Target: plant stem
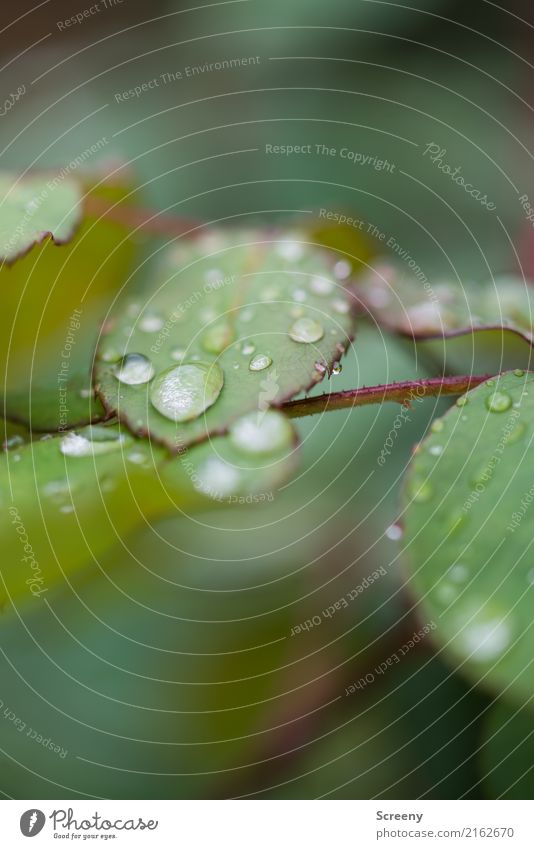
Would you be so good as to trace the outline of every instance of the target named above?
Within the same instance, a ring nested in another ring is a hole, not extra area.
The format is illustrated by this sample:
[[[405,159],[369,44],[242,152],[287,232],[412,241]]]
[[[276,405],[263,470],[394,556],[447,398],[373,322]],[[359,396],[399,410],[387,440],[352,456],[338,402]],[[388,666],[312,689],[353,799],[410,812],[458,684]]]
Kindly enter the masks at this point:
[[[328,411],[391,401],[409,407],[413,400],[428,396],[460,395],[490,378],[490,374],[484,375],[456,376],[413,380],[337,392],[286,402],[281,408],[285,414],[291,418],[301,417]]]

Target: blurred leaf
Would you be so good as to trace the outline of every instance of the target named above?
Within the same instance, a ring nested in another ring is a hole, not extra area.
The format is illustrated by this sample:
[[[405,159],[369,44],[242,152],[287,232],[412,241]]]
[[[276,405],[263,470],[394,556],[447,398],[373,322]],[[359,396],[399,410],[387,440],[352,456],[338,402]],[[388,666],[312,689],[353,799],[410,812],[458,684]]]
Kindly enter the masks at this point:
[[[490,712],[485,725],[484,743],[480,753],[482,767],[481,772],[489,798],[522,799],[531,799],[534,791],[534,731],[532,703],[515,710],[504,702],[499,702]]]
[[[65,243],[71,240],[81,220],[82,188],[78,181],[66,177],[26,176],[16,180],[15,175],[0,171],[0,259],[7,263],[11,263],[28,252],[35,244],[39,244],[49,237],[56,245]]]
[[[97,391],[109,412],[118,415],[137,435],[146,433],[175,451],[212,434],[223,433],[236,418],[248,412],[276,405],[319,382],[348,346],[353,326],[348,297],[334,276],[334,258],[295,235],[283,239],[252,231],[237,231],[231,235],[222,231],[208,234],[189,245],[168,249],[143,304],[137,300],[117,310],[106,326],[98,351],[95,375]],[[128,382],[134,355],[145,357],[146,371],[143,382]]]
[[[457,798],[475,782],[473,725],[479,707],[478,702],[439,660],[426,658],[426,662],[408,658],[397,666],[390,667],[381,679],[375,672],[367,673],[376,680],[351,694],[342,693],[342,701],[330,715],[324,733],[300,752],[295,753],[293,765],[286,763],[283,774],[261,795],[265,797],[308,799],[322,797],[344,799],[372,799]]]
[[[58,215],[58,205],[64,215],[84,216],[74,238],[67,244],[58,246],[50,239],[36,246],[12,265],[1,267],[2,311],[0,319],[0,359],[5,377],[7,415],[14,420],[29,423],[38,431],[52,431],[98,419],[104,414],[100,402],[93,397],[90,377],[93,353],[100,324],[116,294],[125,283],[134,255],[134,246],[128,226],[98,215],[90,209],[93,199],[110,204],[127,202],[129,185],[120,179],[98,175],[103,178],[68,179],[50,176],[46,184],[50,187],[38,208],[39,216]],[[71,195],[77,197],[78,205],[69,207]]]
[[[22,596],[39,598],[79,568],[98,557],[146,518],[171,512],[200,510],[213,506],[213,499],[222,505],[260,503],[272,498],[272,490],[284,483],[295,468],[297,452],[294,430],[282,414],[271,411],[259,422],[237,423],[230,435],[193,449],[181,458],[170,458],[162,448],[140,441],[117,427],[94,426],[25,445],[18,445],[1,457],[0,495],[4,506],[5,565],[2,570],[1,608]],[[273,443],[266,448],[265,436]],[[272,442],[273,434],[279,437],[277,442]]]
[[[449,281],[430,282],[421,271],[421,277],[407,276],[403,270],[385,262],[355,279],[354,290],[363,309],[377,324],[415,341],[419,354],[429,355],[440,362],[446,371],[482,370],[486,373],[493,373],[514,367],[528,367],[532,359],[534,300],[532,285],[519,277],[501,276],[482,286]]]
[[[533,693],[533,680],[529,670],[533,657],[533,643],[529,632],[534,578],[529,551],[532,540],[532,521],[528,514],[532,493],[532,476],[534,401],[532,374],[517,371],[486,382],[459,399],[443,418],[433,422],[430,435],[417,447],[408,472],[403,495],[406,528],[405,547],[410,568],[412,590],[418,595],[425,616],[438,623],[434,636],[465,674],[484,687],[507,688],[510,697],[522,698]]]

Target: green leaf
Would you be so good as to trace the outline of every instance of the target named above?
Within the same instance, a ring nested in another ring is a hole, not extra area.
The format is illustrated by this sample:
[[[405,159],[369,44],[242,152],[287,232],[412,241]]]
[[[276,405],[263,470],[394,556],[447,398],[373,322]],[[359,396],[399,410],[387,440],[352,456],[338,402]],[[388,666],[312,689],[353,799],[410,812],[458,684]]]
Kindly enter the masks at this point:
[[[56,244],[63,244],[70,241],[81,220],[82,214],[82,188],[78,180],[71,178],[51,175],[27,176],[20,178],[5,172],[0,172],[0,261],[11,263],[28,252],[34,245],[42,242],[48,237]]]
[[[117,415],[136,434],[148,434],[174,451],[218,433],[225,432],[234,420],[245,413],[275,406],[318,383],[347,348],[353,328],[349,298],[334,273],[334,257],[295,236],[284,239],[251,231],[209,233],[191,244],[174,246],[163,255],[149,291],[145,290],[143,303],[138,299],[116,310],[107,324],[98,350],[95,377],[97,391],[108,412]],[[126,378],[121,366],[121,357],[136,354],[147,358],[145,383],[128,383],[134,362],[127,359]]]
[[[30,178],[29,184],[39,186],[44,185],[42,202],[38,208],[40,219],[49,213],[51,222],[74,216],[79,224],[69,243],[59,245],[49,239],[35,247],[11,265],[0,267],[0,354],[8,418],[30,424],[35,431],[57,430],[101,418],[104,410],[91,391],[91,367],[99,327],[116,293],[125,282],[133,261],[135,248],[129,227],[93,212],[93,203],[120,204],[128,202],[129,185],[115,178],[65,178],[54,188],[57,177],[51,175],[46,178]],[[55,227],[54,233],[64,234],[61,227]]]
[[[487,381],[460,398],[444,417],[433,422],[430,433],[416,449],[406,479],[403,496],[405,515],[405,544],[412,590],[418,595],[424,615],[438,624],[434,636],[463,672],[483,686],[501,690],[507,687],[509,696],[522,699],[534,692],[530,665],[534,657],[531,629],[534,579],[530,549],[532,541],[532,517],[529,513],[534,491],[532,485],[534,403],[533,374],[516,371]]]
[[[276,489],[286,481],[295,468],[298,453],[295,432],[281,412],[269,411],[253,421],[237,422],[229,435],[193,449],[178,457],[171,457],[163,448],[136,439],[121,427],[96,425],[22,445],[19,440],[0,459],[0,497],[4,551],[0,592],[0,609],[6,609],[11,601],[37,600],[67,579],[70,574],[91,563],[94,574],[98,574],[98,557],[146,519],[178,512],[212,509],[215,499],[220,505],[258,503],[272,500]]]
[[[421,270],[419,279],[406,273],[406,269],[385,262],[357,278],[354,283],[354,290],[364,312],[380,325],[416,341],[419,353],[429,356],[443,364],[445,371],[483,371],[491,373],[519,366],[528,367],[532,355],[533,335],[534,298],[532,285],[518,277],[502,275],[482,285],[449,281],[430,281]]]
[[[490,712],[486,719],[484,731],[484,740],[480,755],[482,767],[481,771],[489,798],[522,799],[531,799],[534,792],[534,729],[532,703],[516,709],[503,702],[498,702]]]

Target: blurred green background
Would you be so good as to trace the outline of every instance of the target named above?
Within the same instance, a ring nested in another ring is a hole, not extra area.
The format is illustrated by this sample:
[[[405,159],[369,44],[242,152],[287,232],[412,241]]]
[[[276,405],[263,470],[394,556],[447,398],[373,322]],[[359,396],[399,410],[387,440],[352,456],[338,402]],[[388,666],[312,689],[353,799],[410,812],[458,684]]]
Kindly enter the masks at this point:
[[[448,798],[529,795],[534,779],[527,773],[529,714],[461,676],[428,637],[382,676],[372,673],[423,625],[407,590],[398,544],[385,534],[398,512],[398,485],[413,446],[447,403],[430,399],[414,406],[383,468],[376,461],[399,409],[390,404],[299,421],[303,447],[302,473],[262,508],[228,509],[193,518],[172,516],[140,528],[36,610],[21,609],[0,624],[0,791],[7,797],[213,798],[235,796],[290,798]],[[534,196],[531,95],[534,53],[530,5],[418,0],[410,5],[374,0],[270,0],[201,4],[192,11],[183,2],[117,2],[66,28],[57,25],[88,6],[52,0],[33,10],[5,8],[0,12],[2,102],[21,85],[25,93],[0,121],[2,169],[60,168],[100,139],[106,139],[93,164],[125,161],[134,178],[137,204],[203,222],[265,226],[303,216],[314,227],[321,208],[355,215],[397,242],[431,279],[485,280],[502,271],[530,268],[531,240],[519,196]],[[332,390],[432,374],[410,346],[362,323]],[[327,608],[381,567],[386,574],[318,627],[291,637],[291,629]],[[497,208],[490,212],[423,154],[431,142]],[[243,57],[260,57],[256,64],[187,76],[186,68]],[[340,154],[342,148],[392,163],[390,170],[355,163]],[[381,240],[371,233],[354,247],[361,257],[385,252]],[[310,145],[312,153],[287,156],[266,153],[266,145]],[[25,734],[30,727],[61,748],[58,754]],[[160,81],[127,101],[116,96],[153,80]],[[347,695],[347,688],[367,675],[376,680]],[[149,237],[139,236],[139,257],[151,252]],[[337,151],[317,154],[316,144]],[[183,75],[164,83],[161,74]]]

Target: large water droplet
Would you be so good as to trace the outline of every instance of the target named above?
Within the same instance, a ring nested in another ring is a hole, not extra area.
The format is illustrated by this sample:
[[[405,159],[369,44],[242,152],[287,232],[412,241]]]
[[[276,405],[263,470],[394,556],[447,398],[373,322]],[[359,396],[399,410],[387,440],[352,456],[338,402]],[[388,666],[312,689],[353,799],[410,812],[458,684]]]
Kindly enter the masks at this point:
[[[152,404],[163,416],[176,422],[183,422],[195,419],[208,408],[215,403],[222,389],[224,378],[222,370],[217,364],[208,364],[200,362],[195,362],[174,366],[160,374],[155,380],[152,386],[150,395]]]
[[[268,355],[262,354],[256,354],[251,360],[249,364],[249,369],[252,371],[261,371],[269,367],[272,363],[272,359]]]
[[[202,346],[208,353],[218,354],[222,353],[232,342],[234,335],[232,329],[229,324],[221,322],[210,327],[205,333],[202,340]]]
[[[512,404],[512,398],[508,393],[499,391],[497,390],[487,397],[485,402],[487,409],[491,412],[498,412],[496,413],[504,412],[510,408]]]
[[[294,322],[289,332],[290,338],[294,341],[300,343],[313,343],[319,341],[324,335],[324,329],[322,325],[313,319],[307,317],[303,317]]]
[[[113,373],[118,380],[124,384],[133,385],[143,384],[148,382],[154,377],[155,371],[151,361],[144,355],[137,353],[128,353],[113,369]]]
[[[98,454],[106,454],[120,449],[129,440],[125,435],[116,431],[100,426],[89,426],[76,433],[72,431],[66,434],[61,438],[59,447],[62,454],[72,457],[83,457]]]
[[[230,428],[230,440],[239,450],[252,454],[263,454],[276,452],[290,447],[293,440],[293,431],[287,418],[281,413],[272,410],[267,412],[250,413],[237,420]]]

